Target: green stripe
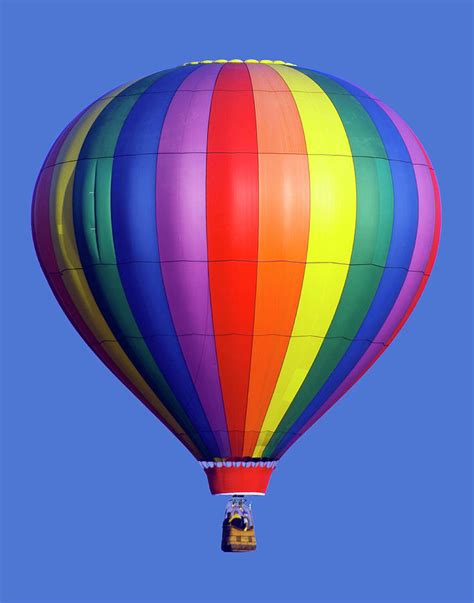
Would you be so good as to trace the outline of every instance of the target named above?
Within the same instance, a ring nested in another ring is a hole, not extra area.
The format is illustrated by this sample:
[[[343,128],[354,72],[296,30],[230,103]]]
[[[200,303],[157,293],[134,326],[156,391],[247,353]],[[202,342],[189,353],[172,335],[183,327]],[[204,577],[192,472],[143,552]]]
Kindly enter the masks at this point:
[[[265,449],[263,457],[271,457],[276,447],[328,379],[352,343],[369,309],[381,279],[390,244],[393,221],[393,188],[390,168],[383,142],[370,117],[355,97],[347,94],[336,94],[346,91],[331,79],[308,70],[299,69],[310,77],[328,94],[340,117],[346,131],[354,159],[357,201],[356,212],[356,228],[351,263],[339,304],[325,339],[305,380]]]
[[[137,83],[124,91],[125,96],[117,96],[105,107],[92,126],[84,142],[76,169],[73,198],[74,223],[79,253],[87,280],[104,318],[130,360],[144,379],[204,455],[208,453],[207,448],[158,368],[133,316],[124,291],[116,262],[111,213],[111,188],[114,151],[122,128],[127,117],[140,96],[126,96],[130,89],[139,90],[144,88]],[[168,72],[161,72],[148,79],[148,87]]]

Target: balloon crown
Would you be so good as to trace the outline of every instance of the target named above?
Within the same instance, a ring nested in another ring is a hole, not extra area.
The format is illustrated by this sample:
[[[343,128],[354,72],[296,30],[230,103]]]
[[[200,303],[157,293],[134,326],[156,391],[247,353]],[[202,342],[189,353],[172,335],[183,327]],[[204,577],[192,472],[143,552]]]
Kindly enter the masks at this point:
[[[244,59],[246,60],[238,59],[230,59],[232,60],[224,59],[217,59],[213,60],[192,61],[184,63],[183,66],[192,65],[202,64],[223,63],[248,63],[255,64],[257,63],[266,64],[283,65],[295,67],[296,64],[279,60],[270,60],[262,59],[264,60],[250,59]]]

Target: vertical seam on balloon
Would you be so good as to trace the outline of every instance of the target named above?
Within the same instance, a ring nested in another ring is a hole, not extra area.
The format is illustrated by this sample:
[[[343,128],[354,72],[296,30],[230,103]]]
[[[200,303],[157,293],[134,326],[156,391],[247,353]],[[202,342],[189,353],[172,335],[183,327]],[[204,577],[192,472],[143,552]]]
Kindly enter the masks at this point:
[[[208,197],[207,192],[207,188],[209,168],[208,163],[209,155],[208,151],[209,145],[209,136],[211,119],[214,96],[218,80],[223,69],[223,65],[219,67],[219,69],[211,95],[209,114],[207,129],[206,152],[205,190],[206,192],[205,201],[205,218],[206,236],[207,268],[208,280],[209,302],[211,313],[211,319],[213,335],[212,340],[213,340],[215,355],[217,366],[217,372],[221,394],[222,406],[227,428],[226,431],[228,438],[228,430],[229,426],[227,418],[226,408],[223,394],[219,359],[216,342],[215,335],[214,314],[212,300],[212,293],[210,280],[209,259],[209,243],[207,221]],[[229,449],[232,455],[232,451],[230,448],[230,438],[229,440]]]
[[[97,186],[98,166],[100,159],[95,159],[94,176],[94,188],[93,193],[94,219],[94,228],[95,240],[97,251],[97,255],[99,263],[101,262],[101,252],[99,242],[99,236],[97,226],[98,222],[97,207]]]
[[[252,371],[252,362],[254,343],[254,336],[256,313],[257,300],[258,282],[259,263],[258,260],[255,272],[255,283],[253,316],[252,337],[252,343],[249,361],[249,368],[247,384],[246,404],[244,414],[242,441],[242,447],[237,456],[242,456],[245,442],[246,424],[249,399],[251,373]],[[256,144],[257,154],[256,153],[257,169],[257,223],[256,227],[257,231],[257,261],[259,256],[260,242],[260,175],[259,171],[260,167],[259,156],[258,152],[259,146],[258,137],[257,118],[253,83],[248,65],[245,65],[251,88],[254,114]]]
[[[176,329],[168,297],[163,275],[161,263],[157,266],[160,271],[163,287],[165,301],[167,306],[171,324],[175,334],[177,344],[182,360],[183,365],[188,373],[190,386],[188,398],[194,390],[196,400],[201,408],[202,414],[208,424],[210,432],[215,442],[217,450],[220,450],[219,443],[212,430],[206,413],[200,399],[190,371],[186,361]],[[160,134],[157,143],[157,151],[159,151],[163,129],[172,103],[179,89],[193,73],[204,68],[204,65],[200,65],[184,78],[180,85],[175,90],[168,104],[162,123]],[[158,252],[159,253],[159,238],[157,215],[157,203],[156,186],[158,174],[158,160],[159,156],[158,154],[155,163],[155,192],[154,215]],[[196,432],[200,434],[199,430],[194,425]],[[190,417],[191,425],[193,423]],[[185,413],[187,411],[183,409]]]

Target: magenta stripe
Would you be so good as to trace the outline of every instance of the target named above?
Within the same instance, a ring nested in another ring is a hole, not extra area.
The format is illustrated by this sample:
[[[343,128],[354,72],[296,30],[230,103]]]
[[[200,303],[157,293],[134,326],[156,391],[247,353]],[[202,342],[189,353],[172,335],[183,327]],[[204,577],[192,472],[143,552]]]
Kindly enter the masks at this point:
[[[424,275],[424,270],[428,262],[433,242],[435,229],[435,198],[430,171],[418,140],[409,127],[395,112],[373,96],[369,95],[389,116],[397,128],[406,145],[413,163],[422,165],[414,165],[414,169],[418,192],[419,210],[417,237],[407,276],[394,305],[383,325],[375,338],[376,343],[372,343],[353,369],[335,391],[298,433],[290,439],[286,446],[279,454],[280,456],[306,431],[346,393],[371,365],[383,349],[382,343],[388,342],[403,318],[418,290]]]
[[[223,456],[230,455],[228,437],[214,342],[207,259],[206,206],[206,158],[208,125],[213,88],[221,65],[209,65],[196,70],[183,83],[176,93],[171,103],[163,126],[157,162],[157,221],[159,248],[166,294],[174,324],[188,369],[211,427],[219,444]]]

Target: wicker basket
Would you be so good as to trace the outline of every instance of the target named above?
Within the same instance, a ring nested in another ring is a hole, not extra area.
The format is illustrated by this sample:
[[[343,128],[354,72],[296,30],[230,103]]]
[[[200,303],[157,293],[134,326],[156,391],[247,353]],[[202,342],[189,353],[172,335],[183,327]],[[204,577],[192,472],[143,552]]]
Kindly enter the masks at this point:
[[[246,530],[241,530],[227,523],[223,524],[221,549],[225,552],[247,552],[256,550],[256,545],[255,530],[253,527]]]

